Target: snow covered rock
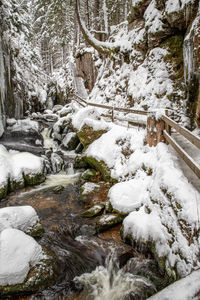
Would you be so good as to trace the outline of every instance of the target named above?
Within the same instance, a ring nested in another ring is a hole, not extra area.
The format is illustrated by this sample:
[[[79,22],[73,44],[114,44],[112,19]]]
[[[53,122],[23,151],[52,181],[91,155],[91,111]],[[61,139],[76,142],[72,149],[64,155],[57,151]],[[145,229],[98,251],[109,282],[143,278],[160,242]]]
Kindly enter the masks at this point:
[[[119,214],[115,214],[114,213],[110,214],[106,214],[100,217],[99,218],[96,224],[96,228],[98,232],[101,232],[106,230],[118,224],[122,223],[124,216]]]
[[[121,178],[132,174],[132,171],[129,166],[129,161],[133,153],[137,147],[142,147],[144,142],[145,136],[145,132],[146,131],[142,130],[138,132],[137,129],[131,129],[131,131],[126,128],[114,125],[107,133],[103,134],[100,138],[93,142],[87,149],[85,155],[85,159],[90,166],[99,171],[105,181],[112,181],[116,182]]]
[[[52,258],[48,257],[44,252],[39,244],[31,237],[27,235],[23,232],[16,229],[9,228],[4,230],[0,233],[0,295],[15,294],[22,292],[27,292],[36,290],[42,285],[47,285],[48,280],[52,279],[53,275],[53,264],[51,267]]]
[[[72,124],[81,142],[84,146],[84,147],[88,147],[91,143],[100,137],[103,133],[107,132],[110,128],[109,124],[107,124],[103,119],[102,121],[101,116],[98,111],[94,108],[87,107],[78,111],[74,117],[72,121]]]
[[[184,300],[197,299],[199,298],[200,286],[199,281],[200,283],[200,270],[198,270],[191,273],[191,274],[180,280],[179,280],[165,288],[161,291],[157,293],[153,296],[147,299],[150,300],[158,300],[162,299],[169,300],[173,299],[174,300]]]
[[[1,233],[4,229],[11,228],[20,230],[32,236],[36,236],[40,235],[43,231],[43,227],[39,221],[39,220],[38,216],[34,208],[30,206],[20,206],[18,207],[9,207],[1,208],[0,211],[0,231]]]
[[[34,185],[43,182],[45,179],[45,168],[43,159],[39,157],[27,152],[7,151],[3,145],[0,145],[0,198],[2,198],[6,195],[8,191],[12,191],[16,189],[24,187],[26,185]]]

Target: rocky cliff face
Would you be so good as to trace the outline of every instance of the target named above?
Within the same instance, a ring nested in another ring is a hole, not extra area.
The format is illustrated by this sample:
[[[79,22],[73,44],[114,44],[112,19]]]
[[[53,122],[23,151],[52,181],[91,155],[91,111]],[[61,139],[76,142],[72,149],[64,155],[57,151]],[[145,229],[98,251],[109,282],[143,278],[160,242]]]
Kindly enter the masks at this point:
[[[188,126],[194,125],[194,118],[198,121],[200,117],[199,74],[200,67],[199,63],[200,33],[200,9],[198,0],[131,0],[131,10],[127,22],[120,24],[113,31],[109,41],[120,45],[120,51],[110,55],[103,61],[99,71],[96,83],[90,97],[92,101],[107,103],[108,101],[114,105],[135,106],[133,107],[148,110],[158,109],[167,107],[188,115],[192,115],[192,122],[189,124],[185,117],[179,117],[183,123],[187,123]]]
[[[42,70],[42,61],[36,47],[31,43],[30,38],[31,33],[28,27],[28,12],[21,11],[16,9],[17,5],[14,1],[2,1],[0,4],[0,137],[3,133],[7,117],[21,118],[25,113],[33,111],[38,111],[42,106],[46,100],[46,86],[47,82],[46,77]]]

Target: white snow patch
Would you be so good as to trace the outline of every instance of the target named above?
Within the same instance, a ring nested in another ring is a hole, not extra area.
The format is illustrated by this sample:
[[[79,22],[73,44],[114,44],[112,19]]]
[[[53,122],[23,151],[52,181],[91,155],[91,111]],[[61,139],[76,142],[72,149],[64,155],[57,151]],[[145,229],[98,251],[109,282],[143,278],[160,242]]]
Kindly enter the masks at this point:
[[[21,206],[17,207],[9,207],[1,208],[0,211],[0,232],[8,228],[12,228],[21,230],[27,233],[31,230],[31,229],[39,220],[39,219],[36,212],[34,208],[30,206]]]

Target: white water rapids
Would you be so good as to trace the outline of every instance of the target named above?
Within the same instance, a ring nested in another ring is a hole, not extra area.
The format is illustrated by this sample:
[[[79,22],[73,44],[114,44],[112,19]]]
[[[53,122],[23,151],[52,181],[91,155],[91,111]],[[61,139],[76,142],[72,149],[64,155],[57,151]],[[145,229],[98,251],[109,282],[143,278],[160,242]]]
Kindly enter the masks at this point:
[[[140,299],[140,295],[146,293],[147,290],[152,290],[156,291],[154,285],[147,278],[140,276],[134,275],[130,273],[126,273],[124,269],[120,269],[119,264],[115,255],[115,251],[113,249],[106,259],[105,266],[98,266],[93,272],[89,273],[85,273],[78,277],[74,279],[75,283],[83,285],[84,290],[87,296],[86,299],[89,300],[125,300],[131,299],[131,296],[136,296],[137,299]]]

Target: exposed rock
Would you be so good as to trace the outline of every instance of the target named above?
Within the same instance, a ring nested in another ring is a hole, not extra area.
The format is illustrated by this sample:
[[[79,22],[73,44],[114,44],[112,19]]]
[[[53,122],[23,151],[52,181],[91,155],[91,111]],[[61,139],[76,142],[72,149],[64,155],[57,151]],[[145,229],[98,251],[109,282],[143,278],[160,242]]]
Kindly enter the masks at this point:
[[[79,144],[79,139],[76,133],[74,132],[69,132],[64,138],[62,141],[62,146],[63,146],[68,150],[75,150],[76,148]]]
[[[84,146],[85,147],[87,147],[93,142],[97,139],[103,134],[108,131],[104,130],[94,130],[92,127],[85,124],[81,129],[81,131],[77,131],[77,134],[81,142]]]
[[[86,171],[82,173],[81,178],[82,179],[86,181],[90,181],[92,179],[96,177],[96,171],[92,169],[87,169]]]
[[[65,188],[61,185],[57,185],[59,186],[53,187],[52,191],[57,194],[57,193],[61,193],[64,189]]]
[[[99,204],[107,200],[107,198],[108,192],[111,186],[111,184],[103,182],[98,182],[98,184],[90,182],[86,182],[81,188],[82,195],[81,196],[83,202],[91,205],[98,204]]]
[[[81,214],[82,217],[86,217],[88,218],[95,217],[102,213],[102,212],[105,207],[105,205],[103,204],[97,204],[99,205],[95,205],[91,207],[91,208],[87,210],[82,213]]]
[[[128,19],[129,23],[132,23],[134,20],[142,18],[145,11],[149,4],[150,4],[151,0],[142,0],[140,1],[131,1],[130,13],[129,14]]]
[[[98,220],[96,224],[97,231],[100,232],[104,231],[118,224],[122,223],[124,216],[119,214],[106,214],[102,216],[98,219]]]

